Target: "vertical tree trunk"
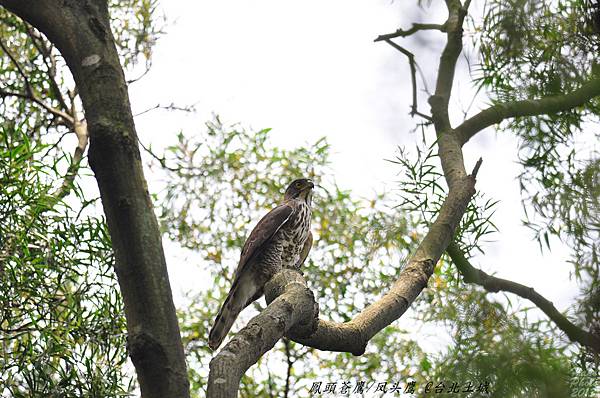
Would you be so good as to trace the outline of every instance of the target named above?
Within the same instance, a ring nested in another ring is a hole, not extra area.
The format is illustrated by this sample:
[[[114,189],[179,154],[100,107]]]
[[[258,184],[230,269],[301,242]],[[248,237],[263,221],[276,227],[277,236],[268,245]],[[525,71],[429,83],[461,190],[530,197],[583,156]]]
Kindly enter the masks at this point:
[[[126,83],[110,28],[107,1],[101,0],[0,0],[0,4],[30,23],[45,34],[57,47],[65,59],[77,84],[84,108],[90,137],[89,161],[97,180],[116,258],[115,266],[124,302],[128,329],[128,347],[130,356],[135,366],[142,394],[146,398],[189,397],[189,386],[184,355],[159,231],[143,173],[135,128],[131,112]]]

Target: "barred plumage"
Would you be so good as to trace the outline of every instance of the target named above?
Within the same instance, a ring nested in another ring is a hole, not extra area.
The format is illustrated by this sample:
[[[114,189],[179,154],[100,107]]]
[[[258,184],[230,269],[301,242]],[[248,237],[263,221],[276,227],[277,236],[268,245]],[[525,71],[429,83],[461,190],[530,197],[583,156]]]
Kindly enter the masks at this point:
[[[264,284],[277,272],[283,268],[290,268],[299,269],[304,262],[312,245],[312,235],[310,231],[312,190],[315,186],[309,179],[299,179],[292,182],[286,190],[283,203],[271,211],[259,221],[244,244],[232,286],[216,318],[213,326],[209,334],[209,347],[214,350],[219,347],[240,312],[263,294]]]

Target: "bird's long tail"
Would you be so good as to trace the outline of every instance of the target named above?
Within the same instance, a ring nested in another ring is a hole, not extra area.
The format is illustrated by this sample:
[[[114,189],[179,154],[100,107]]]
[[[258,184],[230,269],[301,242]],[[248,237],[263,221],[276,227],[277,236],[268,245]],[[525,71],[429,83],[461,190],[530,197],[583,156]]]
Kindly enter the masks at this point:
[[[209,334],[209,346],[212,350],[216,350],[221,344],[241,311],[252,302],[258,291],[258,289],[250,278],[245,275],[243,275],[234,282],[223,304],[216,317],[212,328]]]

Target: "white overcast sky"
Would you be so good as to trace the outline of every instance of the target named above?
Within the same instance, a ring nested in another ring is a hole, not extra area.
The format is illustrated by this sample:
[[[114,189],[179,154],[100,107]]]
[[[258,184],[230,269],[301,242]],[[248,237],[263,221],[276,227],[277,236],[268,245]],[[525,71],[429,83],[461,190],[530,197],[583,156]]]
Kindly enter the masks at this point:
[[[376,191],[394,190],[398,168],[383,160],[392,158],[398,145],[413,146],[420,136],[409,133],[415,124],[408,115],[411,97],[409,70],[405,57],[386,44],[372,42],[377,35],[408,27],[412,21],[443,23],[445,14],[443,2],[434,0],[431,8],[419,11],[417,1],[341,0],[316,1],[254,0],[187,1],[164,0],[160,6],[167,18],[166,32],[155,48],[152,69],[148,76],[129,87],[134,114],[157,104],[196,105],[198,112],[193,115],[155,111],[136,118],[138,133],[141,140],[154,146],[172,143],[179,129],[190,135],[199,132],[212,113],[220,114],[224,121],[259,129],[271,127],[274,145],[292,148],[326,136],[333,150],[332,167],[340,185],[366,197]],[[510,136],[498,134],[491,128],[481,133],[464,147],[466,165],[469,170],[480,155],[484,161],[478,177],[477,188],[491,197],[501,200],[494,221],[500,230],[485,247],[487,255],[476,257],[474,263],[489,272],[533,287],[564,311],[573,301],[579,290],[569,280],[568,251],[555,242],[551,254],[542,255],[530,232],[520,225],[523,214],[516,177],[520,171],[516,163],[517,140]],[[401,43],[414,52],[429,79],[428,86],[432,88],[444,35],[432,31],[416,39],[405,40]],[[452,120],[456,125],[463,117],[459,110],[470,102],[472,90],[465,62],[461,60],[454,91]],[[195,280],[187,274],[193,270],[173,258],[167,244],[167,260],[176,300],[181,300],[180,291],[194,288]],[[423,94],[419,109],[426,112],[430,109]],[[471,114],[486,105],[482,100],[471,109]],[[146,171],[151,188],[153,176]]]

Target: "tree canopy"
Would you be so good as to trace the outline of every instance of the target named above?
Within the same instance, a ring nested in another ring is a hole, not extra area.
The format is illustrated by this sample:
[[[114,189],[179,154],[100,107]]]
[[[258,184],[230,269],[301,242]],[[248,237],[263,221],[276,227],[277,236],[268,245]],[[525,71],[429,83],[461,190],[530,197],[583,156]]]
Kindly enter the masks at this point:
[[[394,190],[364,198],[338,186],[329,165],[330,146],[325,138],[298,148],[279,148],[270,142],[270,129],[255,131],[212,118],[197,135],[174,128],[172,143],[165,149],[139,146],[126,89],[151,67],[152,47],[163,33],[155,0],[65,1],[62,14],[53,0],[0,0],[0,223],[0,397],[127,397],[139,388],[143,396],[308,396],[325,392],[358,393],[362,380],[371,391],[414,393],[417,397],[439,388],[442,395],[509,397],[593,396],[597,391],[600,332],[599,278],[600,194],[598,143],[600,108],[600,5],[588,0],[498,0],[407,3],[404,7],[447,8],[448,20],[419,22],[373,39],[408,60],[413,94],[406,105],[422,134],[412,147],[399,148],[388,166],[399,171]],[[490,244],[485,238],[503,239],[494,226],[494,210],[503,204],[476,188],[477,171],[486,163],[467,164],[462,160],[472,138],[488,127],[519,138],[520,183],[526,218],[523,222],[542,251],[560,242],[571,249],[570,271],[582,290],[574,308],[560,308],[521,281],[500,279],[477,268]],[[286,275],[273,283],[276,296],[256,302],[237,322],[229,344],[216,354],[206,344],[209,327],[231,283],[231,269],[251,228],[264,212],[276,204],[291,176],[313,177],[318,183],[312,223],[315,242],[301,275]],[[263,317],[294,284],[309,287],[295,296],[319,305],[312,336],[298,334],[299,322],[281,321],[271,341],[239,330],[246,324],[268,330]],[[185,307],[174,310],[161,239],[168,239],[196,263],[207,284],[188,294]],[[427,30],[436,31],[444,42],[432,94],[426,92],[431,111],[424,111],[419,52],[410,52],[411,39]],[[467,110],[460,122],[450,108],[460,54],[466,54],[474,94],[485,95],[488,107],[478,112]],[[247,363],[232,379],[233,389],[215,382],[231,362]],[[450,336],[448,345],[433,351],[424,338],[430,329]],[[513,305],[516,296],[540,309],[548,318],[531,320],[527,307]],[[143,169],[150,170],[160,189],[148,194]],[[399,318],[409,318],[411,330],[402,327]]]

